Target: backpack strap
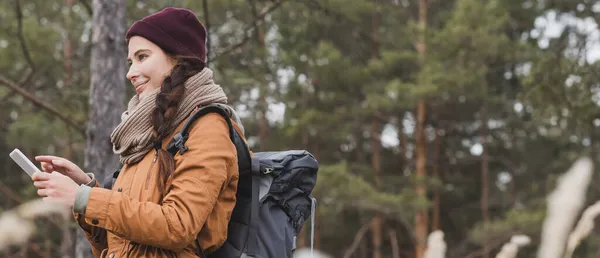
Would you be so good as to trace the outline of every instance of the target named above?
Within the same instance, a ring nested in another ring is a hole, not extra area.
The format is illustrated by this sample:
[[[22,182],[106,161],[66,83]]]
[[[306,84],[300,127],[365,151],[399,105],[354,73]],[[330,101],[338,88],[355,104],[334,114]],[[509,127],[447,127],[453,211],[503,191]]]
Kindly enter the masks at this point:
[[[192,124],[199,118],[209,113],[217,113],[224,117],[228,125],[230,138],[233,139],[234,137],[234,129],[231,121],[228,115],[225,110],[216,106],[209,106],[205,107],[194,113],[192,115],[186,122],[180,131],[174,135],[173,139],[168,145],[166,149],[170,153],[174,156],[178,153],[182,156],[188,149],[185,145],[185,143],[189,137],[189,130]]]
[[[167,145],[166,149],[170,154],[174,156],[178,153],[182,156],[188,149],[185,143],[189,137],[189,131],[192,125],[196,120],[209,113],[216,113],[222,116],[225,120],[228,126],[229,132],[229,136],[236,148],[238,160],[238,166],[241,175],[245,172],[252,173],[253,160],[252,160],[248,146],[234,127],[229,116],[225,110],[217,106],[207,106],[192,114],[190,118],[186,122],[179,132],[175,134],[172,141]],[[257,182],[256,184],[254,179],[250,182],[252,185],[252,202],[250,220],[251,223],[250,228],[249,240],[246,253],[253,257],[257,248],[258,206],[259,208],[258,192],[259,188]],[[208,258],[200,244],[198,236],[196,242],[199,251],[198,255],[202,258]]]
[[[175,134],[171,142],[167,145],[166,150],[174,156],[178,153],[182,156],[188,149],[185,143],[189,137],[189,130],[194,122],[201,117],[209,113],[216,113],[222,116],[225,120],[229,129],[229,135],[237,150],[238,164],[240,176],[247,172],[251,172],[253,163],[251,158],[249,149],[246,143],[234,127],[228,114],[224,109],[217,106],[206,106],[208,107],[203,107],[198,111],[192,114],[190,118],[186,122],[179,132]]]
[[[112,173],[112,175],[105,178],[102,184],[103,188],[108,189],[112,189],[112,187],[118,176],[119,175],[122,168],[122,165],[121,167]]]

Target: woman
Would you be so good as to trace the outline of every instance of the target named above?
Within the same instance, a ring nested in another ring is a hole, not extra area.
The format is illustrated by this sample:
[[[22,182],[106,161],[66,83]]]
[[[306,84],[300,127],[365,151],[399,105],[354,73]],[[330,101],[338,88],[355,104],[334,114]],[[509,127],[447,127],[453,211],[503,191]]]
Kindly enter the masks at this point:
[[[228,223],[234,206],[239,173],[237,165],[236,149],[229,137],[228,127],[224,118],[217,114],[208,114],[195,121],[186,144],[189,149],[184,155],[171,156],[165,149],[174,134],[182,127],[189,115],[200,107],[208,105],[217,105],[229,109],[235,127],[243,136],[243,129],[233,110],[226,105],[227,99],[221,87],[213,83],[211,70],[205,67],[206,59],[205,43],[206,31],[193,13],[185,9],[167,8],[134,23],[127,33],[129,70],[126,76],[138,93],[130,100],[127,111],[123,113],[121,122],[114,130],[111,136],[114,152],[119,155],[123,167],[111,191],[101,188],[91,173],[86,174],[78,166],[63,158],[51,156],[40,156],[35,159],[41,162],[44,172],[34,174],[33,179],[40,196],[73,207],[74,215],[90,242],[94,257],[198,257],[201,251],[196,243],[196,237],[204,253],[209,253],[222,245],[226,238]],[[106,229],[107,236],[97,240],[92,237],[96,231]]]

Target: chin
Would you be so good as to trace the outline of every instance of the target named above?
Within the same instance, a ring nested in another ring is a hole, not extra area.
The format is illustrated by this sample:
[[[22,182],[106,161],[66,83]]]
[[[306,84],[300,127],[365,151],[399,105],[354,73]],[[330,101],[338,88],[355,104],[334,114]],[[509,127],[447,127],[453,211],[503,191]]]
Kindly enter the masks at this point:
[[[144,91],[138,94],[140,99],[142,99],[148,96],[148,92],[146,91]]]

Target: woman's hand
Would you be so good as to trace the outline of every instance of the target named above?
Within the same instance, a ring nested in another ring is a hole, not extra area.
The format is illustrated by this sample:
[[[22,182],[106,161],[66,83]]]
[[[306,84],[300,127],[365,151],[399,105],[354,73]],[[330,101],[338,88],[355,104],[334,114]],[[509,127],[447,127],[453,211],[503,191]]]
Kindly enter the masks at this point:
[[[35,159],[41,162],[43,171],[49,173],[55,171],[60,173],[70,178],[78,184],[85,184],[89,183],[92,179],[82,170],[78,166],[72,162],[64,158],[53,156],[36,156]]]
[[[72,208],[75,202],[77,190],[80,186],[70,178],[59,172],[53,172],[49,173],[45,172],[37,172],[32,175],[32,179],[34,182],[34,186],[38,189],[37,193],[45,200],[61,204],[67,207]]]

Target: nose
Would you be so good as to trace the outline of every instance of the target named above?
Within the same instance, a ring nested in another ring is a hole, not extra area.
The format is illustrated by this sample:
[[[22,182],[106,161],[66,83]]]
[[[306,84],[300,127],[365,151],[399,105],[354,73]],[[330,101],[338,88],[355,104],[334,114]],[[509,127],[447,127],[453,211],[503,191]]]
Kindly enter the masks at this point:
[[[140,74],[134,67],[134,65],[131,65],[128,71],[126,76],[129,81],[133,83],[135,79],[139,77],[140,75]]]

